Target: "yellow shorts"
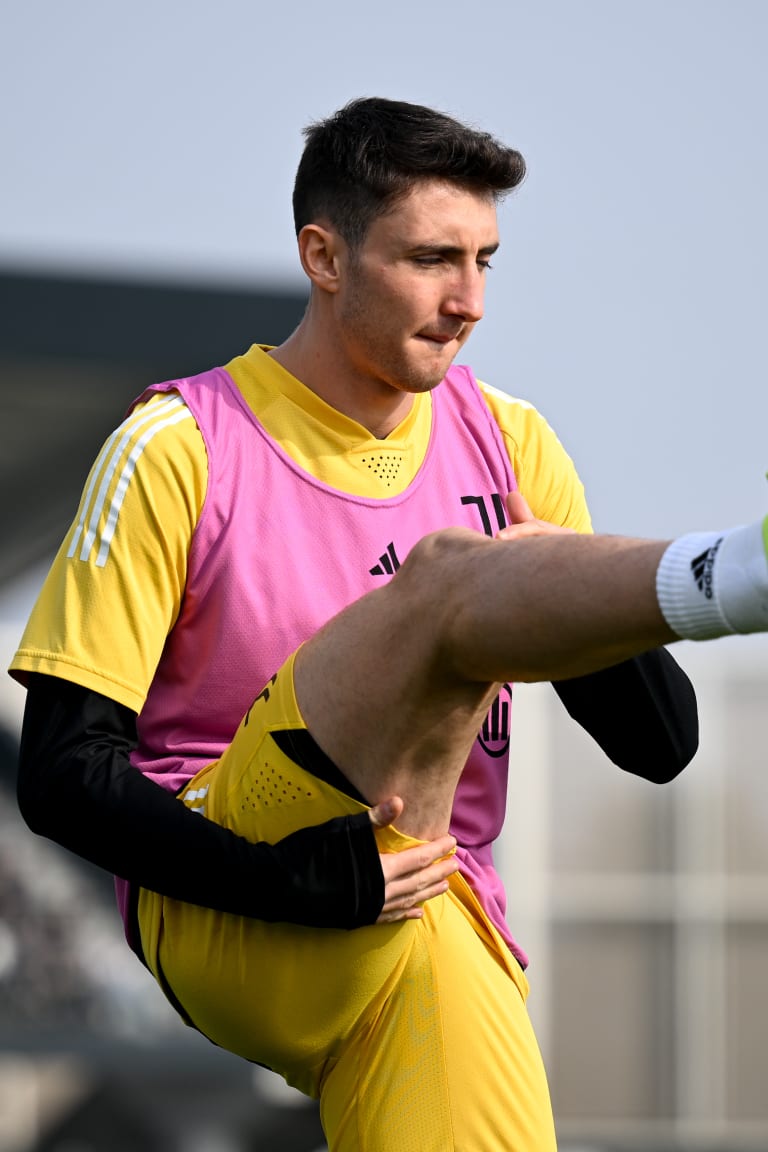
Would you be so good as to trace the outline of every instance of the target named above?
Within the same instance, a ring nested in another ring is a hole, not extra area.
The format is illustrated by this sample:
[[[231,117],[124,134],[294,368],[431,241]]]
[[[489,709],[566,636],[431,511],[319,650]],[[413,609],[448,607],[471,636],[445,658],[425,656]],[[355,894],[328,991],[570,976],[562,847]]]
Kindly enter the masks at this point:
[[[252,920],[189,905],[141,890],[138,909],[142,946],[150,968],[196,1028],[221,1047],[273,1069],[306,1094],[318,1098],[330,1152],[552,1152],[556,1146],[549,1095],[541,1058],[525,1005],[527,980],[462,877],[455,875],[448,893],[426,903],[423,919],[343,931]],[[200,772],[181,794],[181,800],[204,811],[205,816],[255,841],[275,842],[296,829],[364,810],[364,805],[299,767],[281,751],[269,732],[305,727],[294,695],[292,656],[250,711],[224,756]],[[381,852],[399,851],[417,842],[389,828],[376,831]]]

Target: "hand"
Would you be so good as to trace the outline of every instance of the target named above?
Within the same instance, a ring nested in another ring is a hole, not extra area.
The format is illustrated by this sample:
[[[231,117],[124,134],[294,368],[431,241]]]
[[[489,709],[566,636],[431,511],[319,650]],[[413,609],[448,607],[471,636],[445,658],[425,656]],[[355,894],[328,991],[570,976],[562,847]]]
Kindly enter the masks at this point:
[[[510,520],[510,524],[498,532],[497,538],[504,540],[514,540],[526,536],[552,534],[575,534],[575,530],[535,518],[524,497],[519,491],[508,493],[506,500],[507,509]]]
[[[457,843],[453,836],[447,835],[430,842],[398,852],[379,854],[385,882],[385,898],[383,907],[376,923],[388,923],[423,917],[423,902],[447,891],[449,876],[458,870],[458,863],[452,854]],[[400,815],[404,806],[401,798],[394,797],[371,808],[369,814],[374,827],[384,827],[394,822]]]

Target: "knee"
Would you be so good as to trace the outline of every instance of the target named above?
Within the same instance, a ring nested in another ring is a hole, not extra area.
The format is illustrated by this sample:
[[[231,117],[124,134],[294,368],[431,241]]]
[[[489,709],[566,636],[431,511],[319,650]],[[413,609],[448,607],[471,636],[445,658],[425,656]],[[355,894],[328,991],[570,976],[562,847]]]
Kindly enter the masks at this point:
[[[448,613],[457,612],[466,598],[468,580],[479,552],[492,543],[488,537],[462,527],[442,529],[425,536],[414,545],[392,583],[397,585],[399,594],[407,596],[415,601],[415,606],[429,607],[433,613],[438,605]]]

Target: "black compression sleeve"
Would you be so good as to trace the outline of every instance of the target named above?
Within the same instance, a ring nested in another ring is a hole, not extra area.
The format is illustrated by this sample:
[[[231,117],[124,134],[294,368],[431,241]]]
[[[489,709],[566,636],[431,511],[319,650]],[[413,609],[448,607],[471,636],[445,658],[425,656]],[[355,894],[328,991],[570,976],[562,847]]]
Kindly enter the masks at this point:
[[[19,808],[29,827],[101,868],[141,886],[184,901],[255,918],[324,927],[351,928],[374,922],[384,904],[384,881],[376,843],[367,813],[299,830],[274,845],[253,844],[193,812],[130,765],[129,755],[136,742],[136,713],[106,697],[55,677],[31,675],[21,738],[18,789]]]
[[[677,776],[693,757],[698,747],[698,713],[695,693],[690,680],[667,650],[659,648],[604,670],[574,679],[555,682],[553,686],[569,713],[596,741],[610,759],[624,770],[658,783],[665,783]]]

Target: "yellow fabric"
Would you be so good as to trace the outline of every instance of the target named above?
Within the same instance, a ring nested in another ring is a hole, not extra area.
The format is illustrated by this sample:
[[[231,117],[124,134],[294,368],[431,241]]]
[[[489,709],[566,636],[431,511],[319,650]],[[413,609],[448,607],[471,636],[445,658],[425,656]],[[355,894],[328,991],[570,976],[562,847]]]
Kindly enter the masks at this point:
[[[174,398],[155,396],[130,416],[112,436],[91,471],[75,521],[54,561],[10,669],[19,678],[32,671],[59,676],[108,696],[138,712],[142,707],[166,638],[177,616],[185,584],[188,549],[207,487],[207,458],[202,438],[188,410],[169,407]],[[256,345],[229,363],[227,368],[263,426],[302,467],[333,487],[364,497],[381,498],[397,495],[412,482],[427,449],[431,424],[432,396],[417,395],[410,413],[385,441],[376,440],[362,426],[332,409],[278,364],[263,347]],[[584,532],[592,530],[583,490],[572,462],[549,425],[532,406],[482,384],[483,394],[500,428],[521,489],[536,516]],[[82,532],[73,556],[67,555],[82,517],[94,524],[96,545],[83,555]],[[108,550],[100,562],[99,543],[113,527]]]
[[[356,496],[380,499],[397,495],[410,484],[422,462],[428,445],[431,425],[431,398],[428,394],[417,396],[410,412],[385,440],[378,440],[363,426],[334,409],[304,385],[267,354],[267,347],[255,345],[244,355],[236,358],[225,366],[254,413],[268,432],[304,470],[330,486]]]
[[[520,490],[537,518],[572,528],[579,533],[591,533],[592,526],[583,488],[574,465],[554,431],[541,414],[530,403],[507,395],[483,382],[479,382],[481,390],[495,420],[501,431]]]
[[[445,896],[428,903],[423,920],[341,933],[244,920],[143,893],[139,907],[144,947],[157,978],[166,980],[201,1032],[240,1055],[274,1066],[305,1091],[320,1095],[332,1152],[444,1152],[452,1148],[469,1152],[548,1151],[555,1147],[546,1079],[525,1007],[526,979],[460,876]],[[16,675],[37,671],[70,679],[139,711],[184,593],[188,547],[207,492],[207,459],[201,435],[179,396],[154,396],[121,424],[92,468],[77,516],[53,564],[11,667]],[[410,483],[424,458],[431,426],[432,398],[417,395],[410,413],[386,441],[376,441],[360,425],[337,413],[285,372],[262,348],[255,347],[228,367],[259,420],[297,462],[331,486],[373,498],[396,495]],[[360,808],[356,802],[296,768],[266,734],[256,738],[253,717],[222,760],[192,781],[183,795],[192,807],[254,839],[278,840],[295,828]],[[536,516],[589,532],[584,494],[572,463],[547,423],[533,408],[483,385],[483,392],[504,437],[515,473]],[[270,703],[281,726],[300,726],[290,676],[283,675]],[[399,850],[412,842],[389,830],[378,833],[382,850]],[[283,800],[264,780],[286,775],[295,791]]]
[[[23,680],[24,671],[56,675],[108,696],[138,712],[142,707],[166,638],[176,619],[185,585],[189,543],[203,503],[207,480],[206,458],[201,436],[192,417],[177,395],[175,410],[165,396],[156,396],[133,412],[108,439],[89,473],[77,514],[55,558],[26,627],[10,670]],[[105,557],[101,545],[108,536],[111,516],[118,515]]]
[[[225,1049],[271,1067],[304,1092],[319,1098],[330,1152],[512,1152],[549,1152],[555,1148],[551,1107],[541,1058],[525,1006],[527,980],[461,876],[454,876],[448,893],[427,903],[423,920],[343,932],[242,919],[141,892],[139,914],[143,948],[151,970],[166,984],[195,1026]],[[181,795],[182,802],[251,840],[277,841],[297,828],[364,809],[362,805],[304,771],[282,753],[269,734],[276,729],[305,727],[294,694],[292,656],[265,693],[256,701],[222,759],[199,773]],[[389,828],[376,832],[381,851],[398,851],[417,842]]]

